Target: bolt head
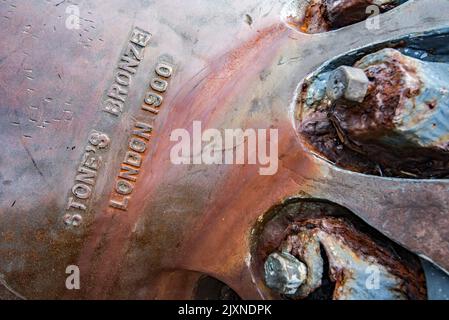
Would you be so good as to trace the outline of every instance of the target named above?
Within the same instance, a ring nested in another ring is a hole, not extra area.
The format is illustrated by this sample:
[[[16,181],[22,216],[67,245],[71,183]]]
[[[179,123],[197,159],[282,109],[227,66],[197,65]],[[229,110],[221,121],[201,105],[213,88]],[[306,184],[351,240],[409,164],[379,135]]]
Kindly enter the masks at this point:
[[[326,91],[327,95],[330,99],[335,100],[342,98],[342,97],[350,101],[363,102],[364,99],[368,90],[369,82],[368,78],[362,69],[346,66],[340,66],[331,73],[328,80],[327,85]]]
[[[284,294],[293,295],[305,280],[307,275],[307,269],[306,265],[290,254],[285,252],[280,253],[276,252],[269,255],[264,265],[265,273],[265,282],[268,287],[280,293]]]

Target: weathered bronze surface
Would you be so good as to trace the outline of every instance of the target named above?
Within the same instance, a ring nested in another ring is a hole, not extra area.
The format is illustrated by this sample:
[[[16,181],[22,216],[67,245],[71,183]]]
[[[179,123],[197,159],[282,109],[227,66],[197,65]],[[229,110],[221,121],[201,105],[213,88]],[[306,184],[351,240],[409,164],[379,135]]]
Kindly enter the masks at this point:
[[[259,219],[274,206],[293,196],[324,199],[343,206],[401,246],[434,262],[449,272],[449,182],[445,180],[409,180],[370,176],[343,170],[315,155],[302,144],[296,125],[295,101],[299,83],[323,63],[350,50],[407,35],[448,26],[449,2],[440,0],[410,1],[382,15],[380,29],[367,31],[363,22],[330,32],[313,35],[303,33],[291,20],[290,2],[265,1],[119,1],[8,0],[0,2],[0,137],[4,152],[0,156],[0,298],[112,299],[116,298],[155,299],[194,298],[198,281],[205,274],[222,281],[244,299],[266,299],[272,297],[253,267],[251,232]],[[261,176],[253,165],[173,165],[170,160],[170,133],[177,128],[191,129],[193,120],[200,120],[205,128],[279,128],[279,167],[276,175]],[[81,272],[81,290],[66,290],[67,265],[78,265]],[[80,29],[72,29],[71,13],[66,12],[68,5],[78,5],[80,12]],[[127,169],[131,162],[138,171],[131,174]],[[127,172],[135,178],[132,182],[122,178]]]

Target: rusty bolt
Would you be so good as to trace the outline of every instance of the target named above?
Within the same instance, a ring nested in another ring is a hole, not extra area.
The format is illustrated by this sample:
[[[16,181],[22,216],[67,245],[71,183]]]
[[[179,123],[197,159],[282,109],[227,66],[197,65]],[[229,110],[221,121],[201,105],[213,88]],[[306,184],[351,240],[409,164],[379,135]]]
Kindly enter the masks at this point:
[[[290,254],[285,252],[280,253],[274,252],[268,256],[264,266],[265,272],[265,281],[268,287],[280,293],[293,295],[305,280],[307,275],[307,270],[306,265]]]
[[[368,90],[369,80],[366,75],[362,69],[346,66],[340,66],[332,72],[328,79],[326,92],[329,98],[333,100],[339,99],[343,97],[348,100],[358,102],[362,102],[364,99]]]

